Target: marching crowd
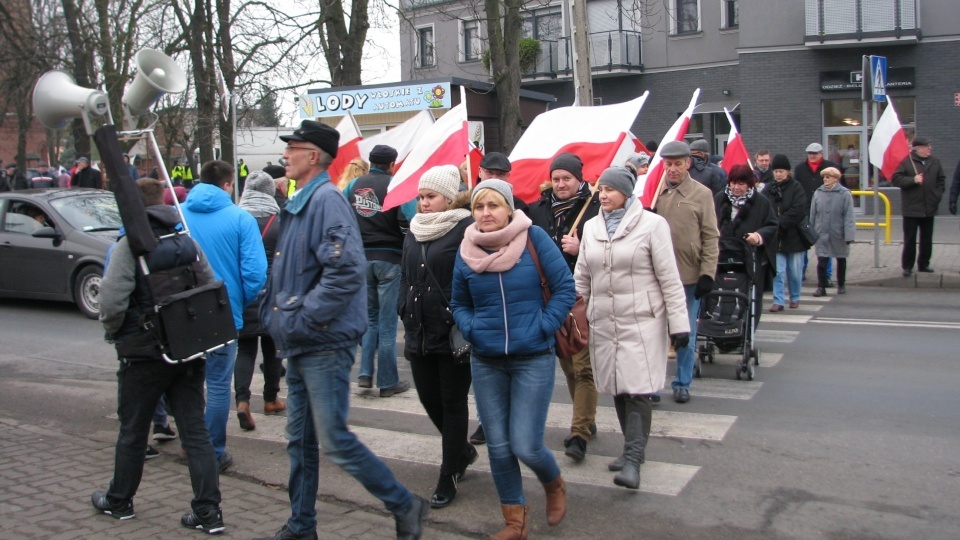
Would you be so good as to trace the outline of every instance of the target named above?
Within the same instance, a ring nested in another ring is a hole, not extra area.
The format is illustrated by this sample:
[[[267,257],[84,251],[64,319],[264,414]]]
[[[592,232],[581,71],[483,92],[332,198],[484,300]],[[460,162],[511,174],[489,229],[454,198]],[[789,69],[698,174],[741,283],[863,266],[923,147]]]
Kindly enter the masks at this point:
[[[739,250],[755,250],[755,321],[759,321],[763,289],[773,287],[773,312],[798,307],[809,247],[816,249],[817,297],[834,285],[845,294],[845,262],[854,233],[852,198],[836,165],[824,159],[819,143],[806,147],[808,159],[792,170],[786,155],[758,152],[755,169],[736,165],[728,173],[710,162],[707,144],[670,141],[659,148],[665,177],[650,209],[633,194],[650,161],[643,153],[602,172],[594,187],[584,180],[582,159],[570,153],[555,157],[540,198],[528,205],[514,197],[508,157],[492,151],[483,157],[477,182],[468,181],[465,167],[441,166],[428,169],[419,179],[416,207],[383,208],[398,151],[382,144],[334,180],[327,172],[340,143],[338,131],[324,124],[307,120],[285,140],[284,169],[247,174],[239,206],[230,200],[237,181],[232,166],[217,160],[204,165],[183,203],[183,215],[192,233],[149,253],[151,271],[189,268],[197,282],[225,280],[240,339],[194,362],[164,364],[152,332],[150,284],[134,260],[123,236],[116,245],[101,285],[101,322],[117,348],[120,425],[113,482],[91,498],[96,510],[122,520],[134,517],[133,498],[141,478],[151,421],[156,437],[171,430],[155,420],[156,404],[163,396],[176,420],[195,496],[180,523],[213,534],[224,530],[217,475],[233,462],[225,440],[232,379],[240,428],[257,429],[250,410],[251,383],[258,346],[263,358],[265,413],[287,412],[290,515],[273,539],[317,538],[316,504],[320,453],[355,478],[395,516],[397,538],[419,538],[427,508],[441,509],[455,502],[460,480],[479,455],[472,441],[485,442],[504,525],[491,539],[526,539],[531,515],[520,466],[532,469],[546,497],[545,521],[553,527],[565,519],[568,487],[543,437],[558,361],[574,406],[564,454],[576,462],[584,460],[595,425],[598,394],[612,395],[624,440],[622,455],[608,464],[615,485],[638,490],[655,407],[665,383],[671,347],[677,356],[671,396],[681,405],[691,399],[699,303],[714,288],[719,259]],[[403,323],[403,348],[421,404],[441,437],[442,457],[435,490],[428,500],[410,492],[350,430],[347,420],[356,347],[362,347],[357,386],[384,399],[408,391],[410,382],[400,379],[396,351],[397,320]],[[920,230],[919,271],[929,270],[928,204],[942,195],[944,178],[925,138],[916,137],[910,166],[891,180],[904,191],[904,209],[917,207],[915,230]],[[179,215],[162,201],[163,183],[149,178],[137,180],[157,237],[178,230]],[[560,354],[556,336],[580,298],[590,327],[588,344],[571,354]],[[468,437],[468,394],[472,386],[482,429]],[[904,272],[912,270],[916,254],[904,248]],[[277,399],[282,373],[286,373],[287,401]],[[285,178],[298,178],[296,190],[287,196]]]

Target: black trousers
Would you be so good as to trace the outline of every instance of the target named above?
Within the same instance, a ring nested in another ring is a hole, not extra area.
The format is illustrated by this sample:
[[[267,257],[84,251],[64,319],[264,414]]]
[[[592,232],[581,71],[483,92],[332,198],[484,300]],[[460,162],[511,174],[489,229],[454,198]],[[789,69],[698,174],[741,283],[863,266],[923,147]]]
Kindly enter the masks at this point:
[[[929,268],[932,254],[932,241],[934,225],[934,216],[928,217],[903,217],[903,223],[904,243],[903,247],[901,265],[904,270],[912,270],[916,261],[918,269],[924,269]],[[917,254],[917,233],[919,229],[919,254]]]
[[[176,419],[181,445],[187,453],[188,468],[194,495],[191,506],[194,511],[201,512],[218,507],[221,501],[217,461],[205,423],[204,383],[205,379],[204,360],[197,360],[173,366],[161,360],[130,361],[121,357],[118,373],[118,388],[120,429],[115,452],[114,475],[107,492],[107,498],[113,505],[131,500],[135,495],[141,481],[149,432],[154,412],[160,396],[165,394],[169,410]]]
[[[817,272],[819,288],[826,288],[829,281],[829,278],[827,274],[827,266],[830,260],[829,257],[818,257]],[[839,258],[838,256],[836,267],[836,283],[838,287],[845,287],[846,258]]]
[[[280,387],[280,375],[282,368],[282,359],[277,359],[275,342],[268,334],[264,336],[246,336],[238,338],[237,355],[234,371],[234,383],[236,403],[249,402],[251,395],[250,386],[252,381],[257,355],[258,343],[263,359],[263,367],[264,381],[263,398],[266,403],[276,401]]]
[[[461,464],[461,456],[467,443],[467,437],[469,413],[468,406],[468,393],[472,380],[470,363],[457,364],[450,356],[428,355],[411,358],[412,373],[420,401],[429,417],[441,434],[442,442],[442,453],[441,474],[449,475],[456,473]]]

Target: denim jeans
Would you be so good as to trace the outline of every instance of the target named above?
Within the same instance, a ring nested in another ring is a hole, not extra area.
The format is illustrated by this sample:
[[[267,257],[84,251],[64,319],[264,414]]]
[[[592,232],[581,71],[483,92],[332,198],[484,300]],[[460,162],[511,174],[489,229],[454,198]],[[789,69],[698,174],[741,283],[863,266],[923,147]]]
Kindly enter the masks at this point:
[[[519,465],[521,461],[532,469],[541,483],[553,482],[561,473],[552,452],[545,447],[543,439],[548,410],[554,387],[555,371],[555,356],[552,352],[532,358],[497,360],[481,360],[474,356],[471,360],[473,383],[477,409],[485,432],[492,475],[501,503],[505,505],[526,505]]]
[[[683,287],[686,300],[686,306],[690,328],[688,345],[684,348],[676,349],[676,357],[677,373],[675,378],[672,383],[672,389],[684,388],[689,390],[690,384],[693,377],[698,319],[700,299],[695,299],[694,296],[696,285],[686,285]]]
[[[288,387],[286,437],[288,441],[287,449],[290,460],[289,493],[291,512],[287,525],[291,532],[300,535],[312,534],[317,526],[315,506],[319,480],[319,453],[321,448],[326,457],[358,481],[373,495],[382,501],[390,512],[397,514],[407,511],[412,501],[412,494],[397,481],[390,469],[349,430],[347,423],[350,393],[350,372],[356,348],[352,346],[331,351],[311,353],[288,358],[286,382]]]
[[[400,283],[400,265],[378,260],[367,261],[366,267],[368,328],[361,341],[361,364],[358,376],[372,377],[374,373],[374,358],[375,352],[378,359],[376,386],[380,388],[392,387],[399,383],[397,367],[396,345],[398,320],[397,305]]]
[[[204,360],[199,360],[171,366],[160,359],[132,362],[121,358],[118,373],[118,406],[120,429],[115,452],[114,475],[107,492],[107,497],[113,505],[133,499],[141,481],[150,426],[159,398],[166,393],[171,413],[175,416],[182,447],[187,453],[188,466],[194,495],[191,506],[194,511],[204,511],[219,506],[221,499],[216,458],[204,422],[203,414],[204,406]]]
[[[777,270],[773,285],[773,303],[782,306],[785,304],[785,289],[784,285],[786,279],[790,295],[790,301],[795,302],[799,302],[801,289],[801,278],[803,258],[804,252],[790,253],[778,253],[776,254]]]
[[[154,426],[167,427],[169,426],[168,413],[167,413],[165,397],[161,395],[154,412],[152,422]]]
[[[205,413],[206,425],[214,450],[219,461],[226,447],[226,428],[230,412],[231,392],[231,387],[237,350],[237,340],[233,342],[207,354],[206,367],[207,404]]]

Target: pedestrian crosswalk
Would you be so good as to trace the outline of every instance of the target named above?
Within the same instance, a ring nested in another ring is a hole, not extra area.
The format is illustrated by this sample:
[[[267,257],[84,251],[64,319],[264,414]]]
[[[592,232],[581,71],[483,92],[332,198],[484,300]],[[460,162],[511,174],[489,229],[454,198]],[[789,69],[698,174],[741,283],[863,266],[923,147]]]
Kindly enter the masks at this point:
[[[800,307],[785,313],[767,313],[771,298],[765,298],[761,325],[755,340],[761,350],[761,361],[756,380],[750,381],[735,381],[732,367],[739,360],[739,355],[716,355],[713,364],[705,364],[702,378],[695,378],[690,388],[695,400],[678,411],[669,396],[670,381],[674,370],[671,363],[665,383],[664,403],[655,408],[651,432],[653,446],[661,439],[716,442],[723,441],[738,420],[734,415],[709,413],[710,407],[696,408],[700,398],[748,402],[763,388],[763,370],[776,368],[784,359],[777,346],[795,341],[803,326],[815,319],[820,311],[834,296],[812,298],[813,288],[804,288]],[[390,419],[389,429],[353,423],[350,427],[366,445],[382,458],[438,467],[441,459],[440,434],[424,434],[421,430],[404,430],[404,426],[412,424],[409,414],[422,418],[426,416],[415,389],[386,399],[378,397],[376,389],[362,389],[353,384],[350,402],[350,410],[372,412],[377,416]],[[671,496],[678,496],[696,476],[701,466],[689,464],[648,461],[644,465],[640,488],[642,492]],[[606,465],[614,457],[589,453],[587,459],[577,465],[563,454],[562,448],[552,448],[568,483],[615,489]],[[285,420],[284,416],[266,416],[255,413],[256,431],[242,431],[232,416],[227,433],[232,436],[284,443]],[[566,398],[566,381],[558,366],[556,373],[557,396],[550,406],[546,424],[548,429],[567,431],[572,415],[572,404],[556,400]],[[622,440],[618,421],[613,407],[599,405],[596,420],[598,436]],[[470,470],[479,473],[490,472],[486,452],[481,451],[479,460]],[[262,375],[257,371],[251,388],[255,393],[263,387]],[[477,415],[472,394],[469,399],[471,425],[476,425]],[[533,476],[528,469],[521,467],[525,476]]]

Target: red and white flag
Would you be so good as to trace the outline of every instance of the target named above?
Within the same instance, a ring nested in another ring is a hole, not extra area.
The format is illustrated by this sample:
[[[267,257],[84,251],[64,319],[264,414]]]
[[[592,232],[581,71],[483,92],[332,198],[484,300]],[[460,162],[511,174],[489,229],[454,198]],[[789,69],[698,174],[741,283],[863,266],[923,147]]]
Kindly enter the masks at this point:
[[[726,146],[721,164],[721,166],[729,175],[732,169],[736,165],[746,165],[752,167],[749,159],[749,155],[730,113],[725,107],[724,111],[731,126]]]
[[[418,182],[422,174],[432,167],[443,165],[459,166],[464,160],[464,156],[470,151],[470,144],[465,101],[451,109],[432,125],[416,142],[396,171],[388,187],[388,191],[382,209],[385,211],[408,202],[418,196]]]
[[[360,156],[358,145],[362,138],[360,131],[352,114],[348,111],[336,127],[340,135],[339,144],[337,155],[333,160],[328,170],[331,180],[336,184],[341,174],[347,167],[352,160]]]
[[[431,128],[434,123],[434,118],[429,110],[422,110],[409,119],[387,131],[362,139],[358,144],[359,154],[362,159],[369,161],[369,155],[374,146],[382,144],[394,148],[398,153],[395,170],[400,168],[400,166],[412,150]]]
[[[557,155],[567,152],[577,155],[583,162],[583,179],[589,182],[595,182],[603,171],[616,162],[616,158],[634,122],[649,94],[645,91],[642,96],[620,104],[584,107],[576,106],[563,107],[543,113],[536,117],[524,133],[509,156],[512,168],[510,179],[514,189],[514,195],[528,203],[535,201],[541,196],[539,186],[550,178],[550,164]]]
[[[672,126],[665,135],[651,160],[647,176],[638,178],[634,193],[638,195],[644,207],[649,208],[653,205],[664,175],[664,170],[660,150],[669,141],[682,141],[686,134],[701,90],[697,88],[694,92],[688,107]]]
[[[888,104],[876,125],[868,146],[868,154],[870,163],[879,168],[886,179],[891,179],[896,169],[910,153],[910,148],[893,104],[888,98]]]

